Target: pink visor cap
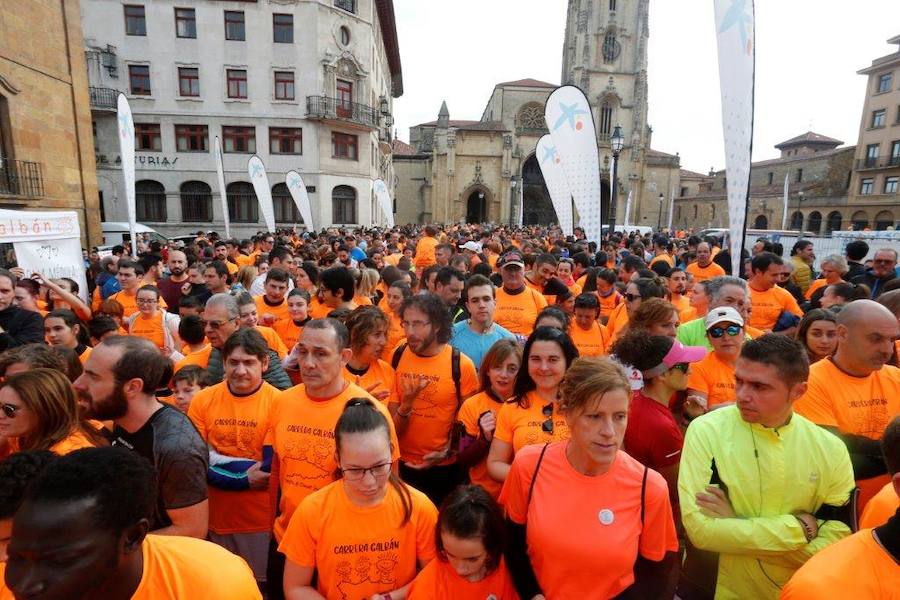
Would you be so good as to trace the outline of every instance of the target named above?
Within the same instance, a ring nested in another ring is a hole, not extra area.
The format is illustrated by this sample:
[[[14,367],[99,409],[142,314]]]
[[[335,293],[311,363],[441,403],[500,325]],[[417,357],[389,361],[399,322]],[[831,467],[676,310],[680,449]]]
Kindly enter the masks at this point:
[[[642,372],[643,378],[648,379],[658,376],[673,368],[676,364],[685,363],[692,363],[700,361],[706,356],[707,352],[706,348],[701,346],[686,346],[675,339],[673,345],[663,359],[662,363],[652,368]]]

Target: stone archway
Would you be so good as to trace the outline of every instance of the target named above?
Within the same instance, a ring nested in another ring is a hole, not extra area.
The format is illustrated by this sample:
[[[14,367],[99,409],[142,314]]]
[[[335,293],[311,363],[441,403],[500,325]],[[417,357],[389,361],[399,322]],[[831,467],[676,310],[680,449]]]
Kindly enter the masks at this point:
[[[753,228],[760,230],[768,230],[768,218],[764,215],[758,215],[755,219]]]
[[[474,224],[483,223],[488,220],[488,192],[480,187],[470,191],[466,199],[466,215],[465,217],[466,223]]]
[[[522,209],[524,225],[548,225],[559,221],[551,201],[549,192],[545,184],[536,156],[532,154],[525,162],[522,169],[523,193]]]

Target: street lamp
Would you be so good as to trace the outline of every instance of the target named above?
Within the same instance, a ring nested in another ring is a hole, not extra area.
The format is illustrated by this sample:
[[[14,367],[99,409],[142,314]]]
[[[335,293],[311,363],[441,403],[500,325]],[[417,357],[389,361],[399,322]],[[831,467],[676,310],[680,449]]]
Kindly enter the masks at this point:
[[[617,177],[618,157],[624,146],[625,140],[619,125],[617,125],[614,130],[610,140],[610,144],[613,155],[613,167],[611,185],[611,195],[609,209],[609,230],[608,235],[612,235],[614,231],[615,220],[614,215],[617,193]]]
[[[661,227],[661,212],[663,207],[664,197],[664,196],[661,192],[658,197],[659,203],[658,218],[657,227],[657,231],[660,231]]]
[[[511,194],[510,196],[509,219],[509,225],[513,227],[516,223],[515,218],[515,209],[518,208],[518,203],[516,203],[514,208],[514,203],[516,196],[515,192],[517,185],[517,180],[515,176],[510,177],[510,190]]]

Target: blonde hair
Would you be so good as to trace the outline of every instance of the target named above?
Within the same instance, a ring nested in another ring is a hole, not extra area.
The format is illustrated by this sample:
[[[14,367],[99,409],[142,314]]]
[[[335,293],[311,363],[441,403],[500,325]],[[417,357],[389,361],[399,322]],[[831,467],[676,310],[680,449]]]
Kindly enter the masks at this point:
[[[258,275],[258,267],[251,265],[246,265],[239,268],[235,276],[235,281],[241,285],[245,289],[249,291],[254,280]]]
[[[595,398],[611,391],[622,390],[630,397],[631,390],[629,381],[624,371],[620,365],[607,357],[579,357],[570,365],[560,386],[561,398],[559,405],[562,411],[567,413],[583,411]]]
[[[360,296],[370,297],[374,294],[376,286],[380,280],[380,276],[377,270],[368,268],[361,269],[361,270],[356,293]]]

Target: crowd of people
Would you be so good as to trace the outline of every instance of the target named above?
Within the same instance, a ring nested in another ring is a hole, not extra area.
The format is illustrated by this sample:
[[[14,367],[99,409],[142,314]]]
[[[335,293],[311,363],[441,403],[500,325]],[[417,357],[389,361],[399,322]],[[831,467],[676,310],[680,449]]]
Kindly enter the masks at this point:
[[[811,241],[799,240],[790,251],[762,238],[743,257],[744,272],[732,274],[730,252],[717,239],[684,232],[613,234],[599,244],[543,226],[432,225],[262,233],[243,241],[199,231],[192,243],[140,241],[136,255],[121,245],[105,256],[84,252],[88,290],[71,280],[0,270],[0,598],[404,599],[733,599],[895,598],[900,586],[900,280],[895,249],[871,249],[860,239],[817,262]]]

